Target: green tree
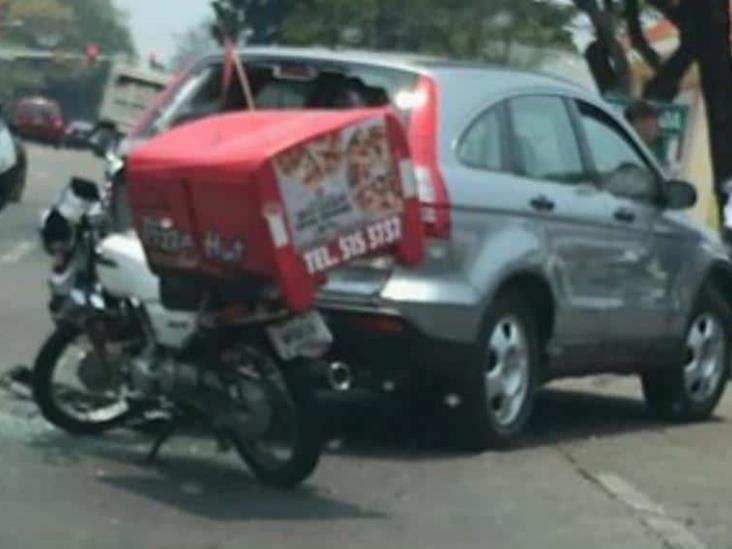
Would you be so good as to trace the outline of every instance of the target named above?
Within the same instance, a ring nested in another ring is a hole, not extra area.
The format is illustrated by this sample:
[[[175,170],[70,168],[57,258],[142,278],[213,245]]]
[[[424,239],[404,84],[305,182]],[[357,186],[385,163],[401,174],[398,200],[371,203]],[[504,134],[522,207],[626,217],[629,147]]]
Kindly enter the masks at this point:
[[[730,46],[730,0],[601,0],[574,0],[575,5],[588,15],[595,29],[596,39],[586,53],[590,66],[601,91],[632,94],[627,51],[619,42],[618,36],[626,32],[632,45],[656,74],[644,87],[641,94],[648,99],[673,101],[679,93],[681,82],[693,64],[697,64],[707,111],[712,162],[718,206],[722,207],[727,199],[726,183],[732,179],[732,103],[732,52]],[[679,29],[679,44],[675,51],[664,60],[648,42],[642,30],[642,13],[653,8]]]
[[[213,23],[207,20],[189,29],[183,33],[176,36],[176,47],[171,64],[172,70],[178,70],[195,61],[205,54],[215,50],[217,45],[211,31]]]
[[[282,42],[299,45],[318,44],[331,46],[344,45],[374,49],[401,50],[504,62],[508,61],[515,46],[529,46],[538,48],[567,47],[571,44],[571,34],[565,29],[576,11],[566,6],[554,3],[530,0],[371,0],[353,2],[349,0],[288,0],[281,32]]]
[[[277,39],[283,11],[283,5],[281,0],[212,0],[211,5],[214,13],[215,19],[212,29],[213,35],[218,42],[223,44],[224,38],[228,37],[237,43],[243,41],[253,44],[264,44],[269,43]]]
[[[134,44],[130,33],[126,14],[115,7],[112,0],[55,0],[60,2],[69,9],[73,11],[76,21],[77,32],[66,41],[65,46],[72,49],[82,49],[86,43],[98,43],[103,54],[135,54]]]
[[[134,54],[134,47],[124,13],[117,9],[110,0],[0,0],[0,10],[5,20],[22,22],[22,26],[8,30],[6,37],[8,41],[29,47],[54,48],[76,51],[81,51],[86,43],[93,42],[99,44],[103,53],[111,54],[120,53]]]
[[[8,21],[16,21],[21,22],[22,26],[10,29],[7,34],[8,39],[19,44],[34,47],[55,47],[61,44],[70,36],[74,34],[75,28],[75,15],[73,10],[58,0],[5,0],[3,10]]]

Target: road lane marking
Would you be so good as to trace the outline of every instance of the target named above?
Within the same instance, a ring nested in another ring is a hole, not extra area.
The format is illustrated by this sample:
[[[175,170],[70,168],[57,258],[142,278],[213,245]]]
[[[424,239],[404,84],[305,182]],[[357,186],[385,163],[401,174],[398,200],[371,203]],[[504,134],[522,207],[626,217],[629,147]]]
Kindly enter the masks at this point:
[[[669,516],[662,507],[627,481],[616,475],[608,473],[593,475],[598,485],[610,496],[629,508],[647,529],[660,538],[666,547],[677,549],[707,549],[704,543],[682,523]]]
[[[10,264],[17,263],[36,249],[37,243],[30,241],[24,241],[17,244],[10,250],[1,256],[0,257],[0,263],[5,264]]]

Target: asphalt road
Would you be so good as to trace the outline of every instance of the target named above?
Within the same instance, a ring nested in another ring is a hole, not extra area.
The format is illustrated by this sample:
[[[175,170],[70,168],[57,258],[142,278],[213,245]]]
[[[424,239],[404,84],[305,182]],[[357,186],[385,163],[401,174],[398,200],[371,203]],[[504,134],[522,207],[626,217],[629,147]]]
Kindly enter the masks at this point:
[[[258,487],[232,455],[219,455],[207,439],[179,438],[164,450],[162,461],[154,467],[142,463],[149,440],[123,431],[98,439],[74,439],[47,426],[30,403],[0,391],[0,549],[127,549],[354,548],[456,548],[732,548],[732,430],[732,397],[726,397],[715,420],[699,425],[669,425],[651,421],[645,413],[636,379],[603,377],[560,384],[544,391],[524,444],[514,451],[467,455],[440,449],[441,432],[429,424],[397,429],[398,420],[360,418],[361,429],[335,438],[314,477],[301,489],[287,494]],[[39,212],[73,173],[99,177],[102,166],[87,154],[30,146],[30,179],[25,202],[0,212],[0,373],[16,364],[29,364],[50,327],[45,310],[47,261],[36,242],[35,228]],[[412,442],[431,430],[430,445]]]

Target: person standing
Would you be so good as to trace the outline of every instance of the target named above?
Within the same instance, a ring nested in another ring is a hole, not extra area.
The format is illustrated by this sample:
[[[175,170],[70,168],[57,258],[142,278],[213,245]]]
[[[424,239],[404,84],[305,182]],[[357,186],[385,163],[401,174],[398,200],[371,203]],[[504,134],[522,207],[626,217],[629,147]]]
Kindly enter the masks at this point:
[[[655,152],[658,145],[658,140],[661,134],[660,119],[660,114],[657,108],[650,103],[644,100],[638,100],[630,105],[625,112],[625,116],[642,140],[649,148]]]

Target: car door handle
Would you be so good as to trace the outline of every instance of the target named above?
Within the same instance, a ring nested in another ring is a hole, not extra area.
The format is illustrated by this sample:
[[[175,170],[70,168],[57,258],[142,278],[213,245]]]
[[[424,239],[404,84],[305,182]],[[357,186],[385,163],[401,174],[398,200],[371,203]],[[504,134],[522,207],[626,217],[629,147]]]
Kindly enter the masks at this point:
[[[555,207],[555,203],[544,195],[540,195],[532,199],[530,202],[531,207],[535,210],[540,211],[553,211]]]
[[[624,208],[620,208],[614,212],[614,218],[618,221],[625,223],[632,223],[635,221],[636,217],[635,213],[628,209]]]

